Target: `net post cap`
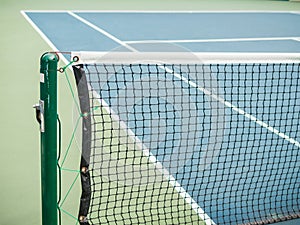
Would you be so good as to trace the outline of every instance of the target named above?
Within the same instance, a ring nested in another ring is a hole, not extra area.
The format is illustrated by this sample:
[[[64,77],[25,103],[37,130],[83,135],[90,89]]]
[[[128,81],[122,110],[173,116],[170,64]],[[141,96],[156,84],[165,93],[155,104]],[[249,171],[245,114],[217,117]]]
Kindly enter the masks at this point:
[[[59,57],[57,53],[51,52],[48,52],[44,53],[41,57],[41,61],[46,61],[44,62],[53,61],[59,61]]]

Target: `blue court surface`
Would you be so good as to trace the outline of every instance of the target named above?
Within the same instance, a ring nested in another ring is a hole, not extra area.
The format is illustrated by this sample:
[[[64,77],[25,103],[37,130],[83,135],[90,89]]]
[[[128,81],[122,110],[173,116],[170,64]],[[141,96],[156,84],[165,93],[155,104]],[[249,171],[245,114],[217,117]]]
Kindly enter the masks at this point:
[[[28,11],[22,13],[53,50],[62,52],[81,51],[94,51],[107,52],[119,49],[127,51],[175,51],[179,49],[190,52],[237,53],[300,53],[300,12],[108,12],[86,11]],[[217,121],[221,121],[224,127],[219,126],[225,134],[223,145],[237,144],[231,148],[237,148],[244,157],[244,166],[234,165],[239,162],[233,159],[229,169],[226,161],[227,157],[221,146],[217,162],[211,166],[224,166],[222,176],[216,171],[214,184],[216,192],[204,196],[200,190],[193,190],[191,194],[189,185],[190,179],[185,179],[186,174],[191,174],[196,171],[192,166],[200,163],[192,160],[185,165],[185,172],[173,171],[171,166],[166,165],[163,158],[158,158],[167,169],[174,175],[176,180],[183,180],[181,184],[184,188],[199,205],[208,204],[209,208],[202,207],[206,214],[217,224],[225,224],[231,219],[229,214],[217,214],[218,208],[233,210],[229,198],[242,198],[246,195],[252,197],[253,207],[259,207],[259,199],[262,194],[252,185],[252,181],[247,180],[246,175],[250,174],[256,179],[255,183],[261,185],[259,190],[265,190],[268,200],[276,202],[276,196],[272,193],[289,191],[284,188],[284,183],[297,178],[289,176],[293,173],[289,173],[277,185],[278,190],[269,190],[268,186],[272,186],[278,179],[271,180],[266,184],[260,177],[255,175],[257,168],[262,167],[264,171],[282,170],[285,175],[285,163],[280,159],[289,159],[294,164],[294,174],[299,174],[300,161],[296,157],[300,147],[299,138],[299,124],[300,116],[289,112],[300,111],[298,85],[288,84],[291,88],[290,92],[294,93],[293,104],[285,104],[285,100],[281,97],[284,90],[273,90],[266,73],[258,78],[258,73],[253,73],[254,81],[245,79],[243,85],[237,80],[230,81],[219,77],[218,89],[225,90],[221,95],[223,100],[196,104],[204,100],[193,99],[185,103],[179,102],[169,105],[171,111],[179,105],[184,105],[188,108],[210,108],[214,105],[225,112],[233,109],[238,112],[235,118],[230,125],[238,133],[243,132],[243,127],[246,122],[249,129],[248,134],[231,143],[231,133],[226,135],[229,118],[218,118]],[[114,108],[114,95],[126,95],[122,91],[114,93],[107,93],[105,87],[114,87],[115,83],[107,78],[103,77],[101,82],[103,86],[95,88],[104,91],[101,95],[115,112],[121,109]],[[224,173],[228,175],[227,179],[231,181],[233,186],[236,179],[243,179],[249,187],[249,193],[240,193],[239,189],[227,191],[231,188],[222,185]],[[252,112],[252,107],[246,99],[259,97],[259,93],[267,93],[259,104],[260,108],[251,116],[249,121],[245,121],[245,111]],[[287,194],[287,199],[282,200],[288,210],[299,198],[299,191]],[[163,142],[166,147],[169,143],[157,137],[158,143],[147,146],[154,155],[160,155],[159,145]],[[175,135],[183,134],[187,136],[191,135],[200,139],[202,134],[195,127],[196,132],[189,132],[188,128],[180,128]],[[134,130],[138,138],[146,142],[149,138],[154,138],[148,130],[143,130],[143,135]],[[195,143],[186,143],[194,146],[205,145],[208,150],[211,140],[207,138]],[[260,87],[256,83],[260,79],[267,85],[272,93],[278,93],[273,96],[264,90],[265,86]],[[270,147],[268,155],[274,163],[266,164],[264,157],[266,145]],[[205,169],[200,180],[195,180],[194,183],[205,183],[207,177],[212,175],[212,171],[207,175]],[[243,214],[252,205],[246,205],[241,201],[241,210],[239,214],[242,220]],[[272,151],[272,143],[268,139],[283,147],[282,152]],[[134,81],[132,77],[124,77],[119,82],[119,89],[126,82]],[[227,95],[225,92],[228,87],[232,87],[233,92],[239,89],[239,95]],[[252,148],[262,156],[253,156],[247,150],[245,143]],[[131,128],[130,115],[119,116]],[[250,96],[253,83],[257,88],[257,96]],[[186,95],[188,88],[181,84],[182,96]],[[270,203],[270,214],[274,208],[283,206]],[[261,147],[256,139],[263,139],[267,142]],[[251,157],[258,157],[255,166],[251,164]],[[291,78],[297,79],[300,74],[292,73]],[[292,120],[284,120],[283,124],[279,121],[289,116]],[[173,77],[174,86],[178,89],[177,81]],[[145,93],[140,92],[140,99],[145,98]],[[277,106],[273,106],[274,97],[278,101]],[[195,121],[195,124],[205,124],[205,121]],[[162,86],[171,87],[167,80]],[[206,129],[215,130],[210,123]],[[246,215],[255,218],[255,212]],[[225,102],[225,106],[219,107],[220,102]],[[300,180],[294,181],[299,188]],[[273,79],[280,75],[273,73]],[[203,93],[198,98],[206,98]],[[180,115],[187,119],[190,115]],[[162,117],[170,117],[162,113]],[[271,106],[265,109],[263,105]],[[216,198],[221,200],[216,204]],[[164,92],[152,94],[160,95]],[[236,104],[241,109],[236,109]],[[196,89],[189,92],[197,92]],[[215,137],[220,136],[216,132]],[[211,68],[212,72],[217,69]],[[208,181],[207,187],[211,186]],[[133,87],[139,89],[142,87]]]
[[[50,42],[60,51],[110,51],[115,48],[125,44],[132,45],[140,43],[155,42],[170,42],[181,46],[193,52],[291,52],[300,53],[300,13],[281,13],[271,12],[265,13],[253,12],[247,13],[243,12],[229,13],[184,13],[180,12],[168,13],[152,13],[134,12],[128,13],[100,12],[25,12],[28,17],[44,35],[45,39]]]

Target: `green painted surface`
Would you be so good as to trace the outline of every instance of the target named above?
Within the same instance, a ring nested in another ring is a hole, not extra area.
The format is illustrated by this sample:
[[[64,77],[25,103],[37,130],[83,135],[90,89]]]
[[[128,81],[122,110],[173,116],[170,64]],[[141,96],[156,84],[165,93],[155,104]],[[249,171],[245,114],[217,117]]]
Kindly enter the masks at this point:
[[[0,175],[1,183],[0,190],[0,225],[26,225],[41,224],[40,175],[40,164],[39,131],[32,106],[39,100],[39,58],[45,52],[51,50],[48,46],[20,14],[20,10],[39,9],[49,10],[56,9],[78,9],[119,10],[123,9],[130,10],[273,10],[300,11],[300,2],[261,0],[183,0],[151,0],[146,1],[140,0],[91,0],[87,1],[81,0],[54,0],[50,1],[40,0],[0,0],[0,25],[1,29],[0,42],[1,49],[0,54],[1,69],[0,82],[0,100],[1,106],[0,129],[0,137],[1,165],[2,171]],[[63,150],[67,145],[73,129],[72,114],[73,109],[72,98],[68,91],[65,79],[60,73],[58,79],[59,101],[60,116],[64,126],[63,139]],[[73,206],[78,203],[79,187],[75,185],[75,190],[69,196],[64,206],[68,211],[76,212]],[[79,165],[77,146],[72,146],[75,150],[70,153],[66,167],[74,168],[74,165]],[[65,185],[67,187],[77,174],[66,173]],[[74,224],[74,220],[66,218],[63,225]]]

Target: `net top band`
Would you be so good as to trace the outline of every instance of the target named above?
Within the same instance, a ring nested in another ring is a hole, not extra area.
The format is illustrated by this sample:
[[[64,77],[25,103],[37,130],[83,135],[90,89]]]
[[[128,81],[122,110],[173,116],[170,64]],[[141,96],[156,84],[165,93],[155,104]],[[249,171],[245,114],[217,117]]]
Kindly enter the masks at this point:
[[[182,52],[100,52],[82,51],[77,52],[72,52],[71,54],[72,60],[74,57],[78,57],[76,64],[137,64],[238,64],[243,63],[247,64],[258,63],[300,63],[300,53],[204,53]]]

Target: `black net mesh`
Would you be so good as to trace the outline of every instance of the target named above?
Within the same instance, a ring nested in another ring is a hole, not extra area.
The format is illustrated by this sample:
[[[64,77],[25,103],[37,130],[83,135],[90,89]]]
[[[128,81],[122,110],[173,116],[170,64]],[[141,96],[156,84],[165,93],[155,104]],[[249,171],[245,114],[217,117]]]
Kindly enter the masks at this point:
[[[81,166],[89,169],[83,172],[82,181],[84,189],[81,205],[80,218],[83,224],[246,224],[266,224],[300,217],[300,142],[300,88],[299,64],[255,64],[216,64],[204,65],[138,64],[122,65],[114,64],[78,65],[73,67],[79,83],[84,82],[83,86],[78,85],[80,102],[89,107],[88,112],[83,111],[90,122],[83,127],[92,134],[83,143],[83,162]],[[90,146],[84,144],[88,140]],[[86,87],[86,91],[79,90]]]

